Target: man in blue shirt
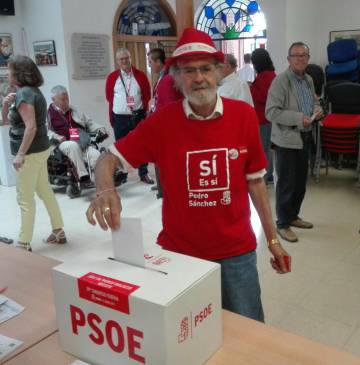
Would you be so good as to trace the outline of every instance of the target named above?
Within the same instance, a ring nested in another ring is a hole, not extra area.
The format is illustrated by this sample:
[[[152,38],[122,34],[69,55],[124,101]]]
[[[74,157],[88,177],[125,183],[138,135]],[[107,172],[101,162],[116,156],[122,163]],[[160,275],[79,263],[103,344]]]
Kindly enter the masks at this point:
[[[266,117],[272,124],[272,131],[271,140],[275,147],[275,162],[277,178],[276,187],[276,199],[277,231],[282,238],[290,242],[298,242],[298,237],[290,227],[309,229],[313,227],[312,223],[302,220],[299,216],[301,205],[305,196],[308,167],[309,154],[312,143],[312,125],[314,121],[322,116],[322,111],[316,98],[313,82],[310,76],[305,73],[310,57],[308,46],[302,42],[296,42],[290,46],[287,59],[290,67],[274,79],[269,90],[266,108]]]

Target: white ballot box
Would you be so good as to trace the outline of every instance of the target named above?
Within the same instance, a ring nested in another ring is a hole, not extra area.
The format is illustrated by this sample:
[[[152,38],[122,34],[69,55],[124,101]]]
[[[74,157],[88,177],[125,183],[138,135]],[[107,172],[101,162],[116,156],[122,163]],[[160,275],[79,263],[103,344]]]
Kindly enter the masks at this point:
[[[78,263],[65,263],[55,268],[53,274],[56,311],[62,349],[93,365],[121,364],[126,365],[142,364],[155,365],[201,365],[221,346],[222,340],[220,266],[215,263],[167,251],[161,251],[157,256],[145,255],[145,267],[140,267],[109,259],[86,261],[79,259]]]
[[[12,164],[13,157],[10,152],[9,131],[9,125],[0,126],[0,184],[6,186],[12,186],[16,184],[15,171]]]

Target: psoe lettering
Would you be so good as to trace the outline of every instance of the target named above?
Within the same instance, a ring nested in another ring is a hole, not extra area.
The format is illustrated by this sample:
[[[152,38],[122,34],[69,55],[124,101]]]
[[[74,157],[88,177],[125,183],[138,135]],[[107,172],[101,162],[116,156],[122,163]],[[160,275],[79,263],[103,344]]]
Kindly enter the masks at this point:
[[[202,323],[207,317],[209,317],[212,313],[212,304],[210,303],[198,313],[195,317],[194,324],[195,322],[195,327]]]
[[[107,345],[115,352],[120,353],[124,351],[126,342],[127,344],[129,358],[145,365],[145,358],[138,353],[141,349],[141,341],[143,338],[143,332],[127,326],[124,330],[118,322],[109,319],[105,324],[102,320],[96,313],[91,313],[85,314],[82,309],[73,305],[70,305],[70,313],[72,330],[73,334],[78,335],[80,327],[89,328],[89,332],[88,336],[94,344],[101,345],[106,341]]]

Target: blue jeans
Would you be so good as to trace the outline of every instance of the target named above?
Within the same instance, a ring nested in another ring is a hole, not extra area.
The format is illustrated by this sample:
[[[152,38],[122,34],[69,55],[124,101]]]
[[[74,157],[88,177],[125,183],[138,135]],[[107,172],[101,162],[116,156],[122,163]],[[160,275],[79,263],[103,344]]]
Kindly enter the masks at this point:
[[[217,261],[221,266],[222,303],[222,308],[231,311],[255,320],[262,322],[264,322],[264,314],[261,301],[261,293],[257,268],[257,260],[256,251],[253,251],[246,254],[229,258],[218,260]]]

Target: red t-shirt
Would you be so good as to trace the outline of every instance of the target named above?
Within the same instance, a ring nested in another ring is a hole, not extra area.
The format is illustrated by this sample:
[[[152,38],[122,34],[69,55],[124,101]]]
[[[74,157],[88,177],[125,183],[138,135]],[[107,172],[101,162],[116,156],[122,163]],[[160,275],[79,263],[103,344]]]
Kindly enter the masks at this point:
[[[157,110],[167,105],[172,102],[183,99],[183,97],[182,93],[175,88],[175,86],[173,78],[170,74],[167,74],[160,80],[156,88],[157,96],[156,110]]]
[[[266,162],[259,136],[257,117],[253,108],[244,102],[222,98],[224,109],[223,116],[209,120],[193,120],[186,117],[181,102],[175,102],[155,112],[126,137],[115,143],[116,148],[132,167],[137,167],[146,162],[154,162],[160,169],[163,188],[163,205],[162,212],[163,228],[158,237],[158,244],[169,250],[205,259],[218,259],[235,256],[254,250],[256,246],[256,238],[250,224],[250,210],[246,174],[256,173],[266,167]]]

